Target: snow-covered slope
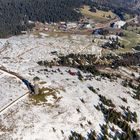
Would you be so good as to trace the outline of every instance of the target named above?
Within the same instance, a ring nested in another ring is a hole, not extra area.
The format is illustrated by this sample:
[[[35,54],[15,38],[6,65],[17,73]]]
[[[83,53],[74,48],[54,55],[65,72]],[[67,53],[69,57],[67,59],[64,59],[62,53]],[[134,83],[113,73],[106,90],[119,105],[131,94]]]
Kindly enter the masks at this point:
[[[106,123],[105,115],[102,111],[96,107],[102,103],[100,95],[104,96],[106,99],[110,99],[115,106],[115,107],[104,105],[107,109],[111,108],[117,112],[120,112],[123,116],[124,111],[121,107],[129,108],[130,112],[137,112],[137,122],[128,122],[132,129],[138,131],[140,127],[140,101],[133,99],[133,88],[122,86],[122,79],[111,81],[107,78],[100,78],[100,76],[92,77],[90,73],[85,73],[81,72],[84,80],[79,80],[78,76],[69,74],[69,70],[75,73],[80,70],[68,67],[56,66],[51,68],[40,66],[36,63],[40,60],[46,60],[51,61],[58,56],[51,54],[52,51],[56,51],[67,54],[71,52],[77,52],[84,49],[86,45],[92,46],[96,45],[91,43],[91,40],[87,39],[86,36],[74,36],[73,42],[69,42],[69,39],[63,37],[57,38],[45,37],[37,38],[33,35],[29,36],[24,35],[1,40],[1,47],[0,64],[10,70],[15,72],[31,81],[36,76],[40,78],[40,87],[46,95],[34,97],[29,94],[5,110],[0,112],[0,140],[6,139],[7,140],[15,139],[32,140],[63,140],[68,139],[71,134],[71,131],[75,131],[83,136],[87,138],[87,133],[94,129],[98,140],[103,135],[101,127]],[[19,79],[1,71],[0,72],[0,109],[9,104],[24,94],[28,91]],[[110,135],[115,135],[111,128],[114,126],[117,132],[123,132],[116,124],[108,122],[108,131]],[[92,53],[96,53],[97,49],[93,49]],[[88,87],[93,87],[95,91],[93,91]],[[123,101],[124,97],[128,102]],[[84,40],[85,44],[80,40]],[[10,43],[5,43],[7,41]],[[114,139],[110,137],[109,139]]]

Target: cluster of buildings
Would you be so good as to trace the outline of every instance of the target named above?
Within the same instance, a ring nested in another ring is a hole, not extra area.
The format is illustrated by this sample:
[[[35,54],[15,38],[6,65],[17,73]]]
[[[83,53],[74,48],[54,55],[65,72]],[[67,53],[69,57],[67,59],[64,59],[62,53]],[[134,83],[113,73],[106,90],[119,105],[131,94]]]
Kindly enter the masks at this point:
[[[127,22],[121,20],[112,22],[111,24],[107,24],[99,23],[98,24],[92,20],[90,19],[81,19],[80,21],[76,22],[65,22],[53,23],[49,23],[45,22],[47,23],[35,22],[34,25],[35,23],[35,28],[33,28],[33,31],[46,32],[51,32],[49,33],[56,32],[62,32],[60,31],[64,32],[71,31],[73,32],[78,31],[82,31],[82,30],[90,32],[95,34],[96,35],[104,35],[105,32],[105,35],[108,31],[110,33],[115,31],[116,32],[120,32],[121,28],[125,26]]]
[[[93,29],[95,24],[94,24],[93,20],[92,22],[90,21],[84,21],[86,20],[82,21],[82,20],[78,22],[67,22],[51,23],[45,23],[37,22],[36,21],[34,30],[43,31],[49,31],[47,32],[56,31],[66,31],[73,30],[88,29]]]
[[[58,25],[58,27],[59,29],[64,31],[76,29],[90,29],[94,28],[94,23],[84,22],[80,21],[82,22],[60,22]]]
[[[61,30],[65,30],[63,31],[74,29],[94,29],[95,28],[95,24],[92,20],[92,22],[88,21],[81,21],[79,22],[67,22],[69,23],[65,22],[61,22],[58,24],[58,28]],[[110,26],[111,28],[116,29],[120,29],[127,24],[126,23],[126,22],[121,20],[119,21],[113,22]]]

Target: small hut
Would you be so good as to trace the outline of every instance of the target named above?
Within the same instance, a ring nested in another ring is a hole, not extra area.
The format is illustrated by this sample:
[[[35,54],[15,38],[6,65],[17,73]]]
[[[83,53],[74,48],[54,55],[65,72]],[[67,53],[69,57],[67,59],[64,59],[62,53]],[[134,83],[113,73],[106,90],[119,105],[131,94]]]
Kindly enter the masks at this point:
[[[34,77],[33,82],[34,80],[34,90],[35,94],[39,94],[39,82],[40,78],[38,77]]]

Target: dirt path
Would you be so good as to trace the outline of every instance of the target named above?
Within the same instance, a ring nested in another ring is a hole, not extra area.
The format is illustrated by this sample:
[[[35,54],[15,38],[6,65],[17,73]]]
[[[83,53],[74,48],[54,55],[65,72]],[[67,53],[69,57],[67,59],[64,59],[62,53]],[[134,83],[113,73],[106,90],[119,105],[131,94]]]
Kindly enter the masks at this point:
[[[0,70],[6,73],[7,73],[12,76],[17,77],[19,80],[26,79],[24,78],[18,74],[14,72],[7,70],[5,67],[1,66],[0,65]]]
[[[13,101],[1,109],[0,110],[0,115],[7,109],[11,107],[18,102],[20,101],[18,100],[20,100],[27,96],[29,93],[28,92],[24,94]],[[7,70],[5,67],[1,66],[0,69],[0,71],[4,71],[3,72],[15,77],[19,79],[19,80],[26,79],[24,78],[18,74],[14,72]]]
[[[8,49],[9,47],[10,49],[10,45],[9,42],[6,42],[0,50],[0,54],[4,51]]]
[[[16,99],[17,100],[12,101],[12,102],[5,106],[1,109],[0,110],[0,115],[6,110],[13,106],[13,105],[17,103],[22,99],[28,95],[28,93],[26,93],[24,94]]]

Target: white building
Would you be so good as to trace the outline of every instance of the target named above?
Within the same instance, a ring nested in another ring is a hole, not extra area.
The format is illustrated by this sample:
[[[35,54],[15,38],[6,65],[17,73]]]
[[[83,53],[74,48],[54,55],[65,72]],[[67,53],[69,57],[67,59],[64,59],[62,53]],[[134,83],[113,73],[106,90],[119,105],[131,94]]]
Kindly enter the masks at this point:
[[[125,21],[118,21],[114,23],[113,28],[117,28],[116,29],[118,28],[119,29],[123,27],[126,23]]]
[[[92,25],[91,24],[87,24],[86,23],[85,28],[90,29],[92,29]]]
[[[72,29],[77,27],[77,23],[72,22],[68,22],[70,23],[67,23],[67,27],[68,29]]]

